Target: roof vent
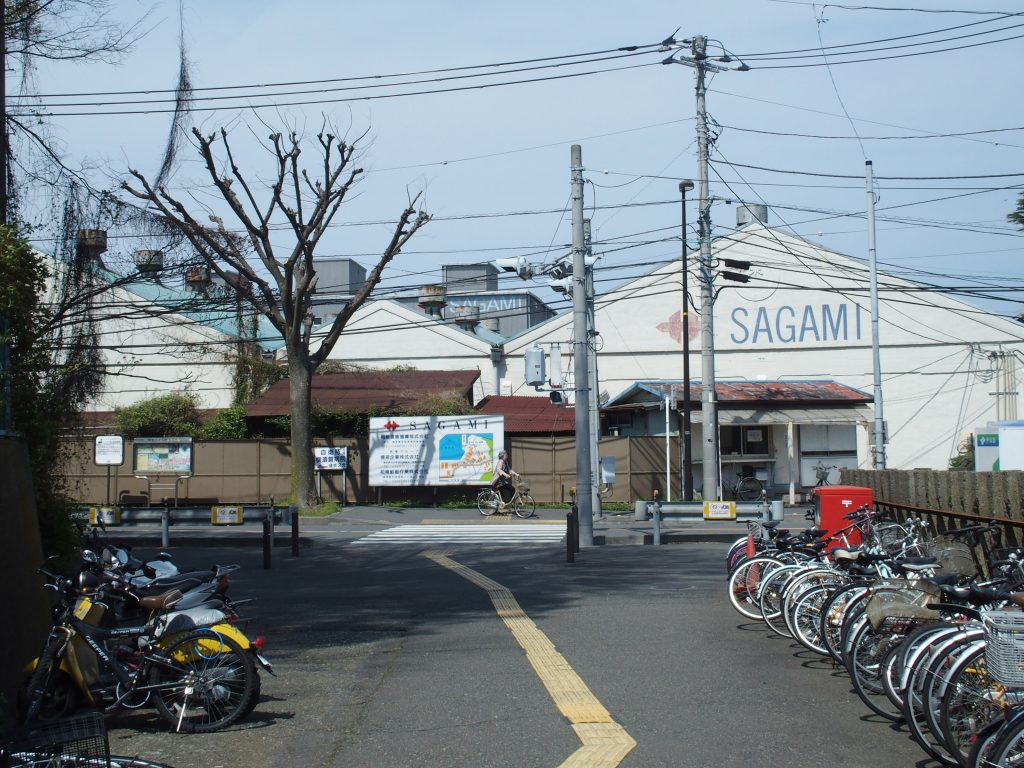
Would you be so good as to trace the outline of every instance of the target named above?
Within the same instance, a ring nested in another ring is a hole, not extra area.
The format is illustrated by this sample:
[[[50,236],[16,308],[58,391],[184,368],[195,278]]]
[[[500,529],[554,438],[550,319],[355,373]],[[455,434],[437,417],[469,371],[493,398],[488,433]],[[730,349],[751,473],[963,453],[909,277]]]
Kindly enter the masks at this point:
[[[737,227],[741,227],[752,222],[756,221],[766,226],[768,211],[767,206],[762,204],[747,204],[737,207],[736,212],[736,221]]]
[[[153,275],[161,271],[164,265],[164,255],[162,251],[156,250],[137,250],[134,255],[135,264],[139,272],[145,275]]]
[[[442,317],[444,307],[447,305],[447,291],[445,286],[441,285],[427,285],[419,287],[418,305],[429,315],[433,317]]]
[[[79,229],[76,234],[76,252],[84,261],[99,261],[100,255],[107,250],[107,233],[105,230],[93,229]]]
[[[199,292],[209,287],[212,283],[210,269],[205,266],[193,266],[186,269],[185,274],[185,283],[188,288],[195,292]]]
[[[479,306],[475,305],[461,305],[454,308],[454,318],[456,323],[465,330],[472,331],[479,322],[480,310]]]

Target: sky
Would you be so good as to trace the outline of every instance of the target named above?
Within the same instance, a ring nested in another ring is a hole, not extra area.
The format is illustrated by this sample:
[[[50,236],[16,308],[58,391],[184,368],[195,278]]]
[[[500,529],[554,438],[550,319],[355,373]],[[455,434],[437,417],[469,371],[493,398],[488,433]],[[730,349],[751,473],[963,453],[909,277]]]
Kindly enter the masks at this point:
[[[433,217],[386,272],[377,295],[441,281],[440,266],[521,256],[546,265],[570,253],[570,145],[582,145],[585,214],[592,219],[598,293],[680,257],[680,178],[698,178],[693,68],[660,62],[679,51],[658,49],[662,40],[708,36],[710,54],[733,59],[710,79],[706,103],[715,139],[710,174],[714,235],[726,235],[736,227],[735,201],[768,205],[768,223],[853,257],[868,257],[864,161],[871,160],[876,180],[876,243],[880,269],[926,283],[1003,295],[1008,301],[970,299],[1001,315],[1019,316],[1024,232],[1005,221],[1024,185],[1024,109],[1015,79],[1024,37],[1024,7],[1008,0],[872,0],[871,5],[807,3],[794,0],[718,0],[712,3],[521,0],[517,3],[292,1],[183,0],[183,30],[177,2],[114,0],[111,14],[126,23],[141,18],[145,34],[120,64],[51,63],[36,68],[36,103],[71,162],[87,165],[96,185],[114,186],[133,168],[155,178],[170,128],[168,93],[177,81],[179,36],[183,34],[195,96],[188,122],[207,133],[228,127],[239,165],[252,179],[265,179],[274,169],[255,141],[273,130],[294,129],[313,140],[325,119],[358,143],[364,176],[321,247],[321,256],[349,256],[370,269],[388,241],[392,223],[413,195]],[[185,145],[170,187],[204,206],[212,200],[194,149]],[[559,309],[568,307],[543,286],[508,276],[502,288],[531,288]],[[697,209],[692,192],[686,213],[693,246]],[[153,245],[112,238],[112,252]]]

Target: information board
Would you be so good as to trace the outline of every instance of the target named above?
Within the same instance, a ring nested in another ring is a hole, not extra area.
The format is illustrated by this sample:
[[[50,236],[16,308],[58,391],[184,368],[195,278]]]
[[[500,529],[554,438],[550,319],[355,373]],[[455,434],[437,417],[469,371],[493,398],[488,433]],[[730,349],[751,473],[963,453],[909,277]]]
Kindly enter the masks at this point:
[[[375,486],[485,485],[490,483],[495,460],[504,443],[504,416],[476,415],[465,416],[401,416],[370,418],[369,484]]]
[[[94,461],[96,465],[103,466],[121,466],[124,462],[124,438],[120,435],[98,435],[95,439]]]
[[[162,438],[135,438],[133,442],[133,468],[136,475],[158,475],[163,474],[184,476],[192,474],[192,437],[164,437]]]
[[[313,448],[315,469],[317,471],[342,471],[348,469],[348,447],[317,446]]]

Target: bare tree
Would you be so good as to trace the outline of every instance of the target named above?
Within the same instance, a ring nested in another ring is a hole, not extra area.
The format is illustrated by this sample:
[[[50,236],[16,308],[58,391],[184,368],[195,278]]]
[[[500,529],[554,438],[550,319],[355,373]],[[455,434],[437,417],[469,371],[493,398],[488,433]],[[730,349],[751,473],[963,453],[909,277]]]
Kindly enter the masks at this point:
[[[306,507],[314,499],[311,415],[311,376],[331,352],[352,314],[365,302],[379,281],[385,267],[430,217],[416,208],[419,195],[411,199],[396,221],[391,237],[366,281],[331,324],[316,351],[311,349],[312,299],[318,284],[313,254],[363,169],[352,167],[357,143],[350,143],[325,130],[317,135],[317,151],[312,169],[300,162],[302,141],[296,132],[270,134],[268,148],[275,164],[263,202],[235,162],[226,129],[206,135],[193,128],[198,150],[213,184],[242,230],[230,230],[219,216],[209,215],[210,225],[200,223],[185,204],[163,186],[153,187],[139,171],[129,170],[138,184],[123,183],[125,191],[156,206],[165,219],[181,232],[204,261],[273,324],[283,337],[288,359],[293,479],[297,503]],[[271,238],[273,222],[285,222],[294,242],[280,256]]]

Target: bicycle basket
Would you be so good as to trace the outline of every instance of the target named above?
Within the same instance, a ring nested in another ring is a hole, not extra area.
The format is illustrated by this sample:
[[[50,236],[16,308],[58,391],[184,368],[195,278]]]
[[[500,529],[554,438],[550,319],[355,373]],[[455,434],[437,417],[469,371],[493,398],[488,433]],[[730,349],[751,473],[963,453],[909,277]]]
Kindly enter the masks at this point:
[[[873,629],[897,631],[907,630],[921,623],[940,620],[940,613],[925,606],[934,600],[934,595],[926,591],[912,588],[878,590],[868,598],[865,607],[866,614]]]
[[[1019,688],[1024,687],[1024,612],[1004,611],[989,611],[982,615],[986,643],[985,652],[986,664],[989,675],[1000,684],[1010,687]]]
[[[35,725],[11,750],[16,759],[32,760],[32,764],[68,764],[73,760],[81,760],[74,765],[110,766],[109,745],[104,718],[101,713],[94,712]]]
[[[516,484],[516,489],[521,493],[528,493],[530,489],[529,485],[526,481],[521,479]]]
[[[954,542],[939,536],[929,544],[929,554],[933,555],[938,558],[938,572],[943,573],[951,573],[965,577],[972,577],[978,573],[978,567],[974,561],[974,557],[971,553],[971,548],[963,542]]]

